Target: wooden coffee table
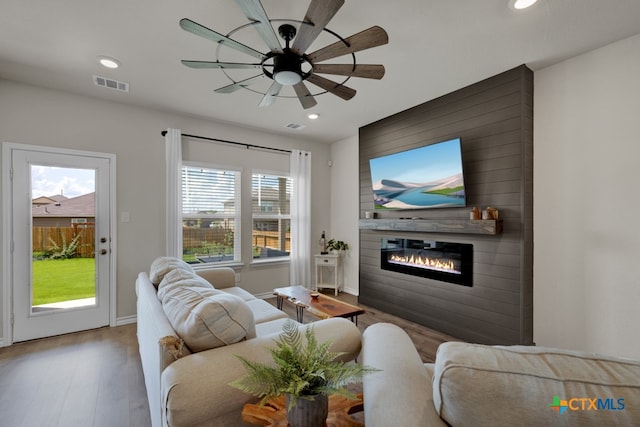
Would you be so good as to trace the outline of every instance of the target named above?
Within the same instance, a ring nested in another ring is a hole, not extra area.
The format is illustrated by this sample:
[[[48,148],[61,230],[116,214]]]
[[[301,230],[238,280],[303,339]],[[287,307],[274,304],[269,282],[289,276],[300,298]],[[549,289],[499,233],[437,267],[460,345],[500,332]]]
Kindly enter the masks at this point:
[[[291,286],[287,287],[277,288],[273,291],[277,299],[277,308],[281,310],[285,299],[295,305],[298,322],[303,323],[304,310],[322,319],[333,317],[339,317],[350,318],[357,326],[357,316],[366,312],[363,308],[350,304],[341,301],[321,293],[317,298],[311,298],[312,291],[302,286]]]
[[[242,413],[242,418],[244,422],[255,425],[273,427],[288,427],[285,398],[286,397],[282,396],[268,402],[263,406],[256,404],[245,404]],[[351,417],[351,414],[363,411],[363,403],[361,392],[354,401],[343,396],[333,395],[329,395],[329,412],[326,423],[326,427],[364,427],[364,424]]]

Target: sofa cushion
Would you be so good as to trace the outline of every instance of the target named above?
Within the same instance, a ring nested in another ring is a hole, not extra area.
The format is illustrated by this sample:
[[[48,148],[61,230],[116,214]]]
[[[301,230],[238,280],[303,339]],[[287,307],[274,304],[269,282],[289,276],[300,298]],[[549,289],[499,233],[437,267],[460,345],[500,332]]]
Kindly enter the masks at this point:
[[[252,311],[241,298],[210,288],[186,286],[180,286],[172,289],[164,295],[162,302],[163,309],[169,321],[176,332],[184,341],[191,351],[197,352],[238,342],[242,340],[255,337],[255,326]]]
[[[434,408],[431,384],[432,368],[426,368],[409,335],[397,325],[380,322],[368,326],[362,336],[362,351],[359,363],[381,370],[364,377],[363,384],[365,420],[368,427],[386,427],[390,426],[407,427],[438,427],[446,425],[439,417]]]
[[[271,304],[261,299],[254,298],[253,300],[245,301],[250,308],[253,314],[254,318],[256,324],[267,322],[283,318],[288,318],[288,315],[284,312],[278,309]]]
[[[257,299],[254,295],[244,289],[240,287],[234,286],[235,287],[221,288],[221,290],[228,293],[239,297],[245,301],[249,301]]]
[[[150,266],[149,278],[152,283],[157,287],[167,273],[175,269],[180,269],[194,272],[192,266],[179,258],[163,256],[155,259]]]
[[[236,285],[236,278],[235,271],[229,267],[207,267],[194,269],[196,273],[208,281],[217,289],[235,287]]]
[[[255,329],[256,327],[256,336],[259,337],[265,336],[267,335],[278,334],[282,332],[284,323],[291,318],[286,317],[285,318],[281,318],[274,320],[269,321],[260,323],[256,322]]]
[[[177,268],[167,273],[157,287],[157,296],[160,301],[162,301],[165,295],[173,289],[177,287],[184,286],[200,287],[209,289],[213,289],[213,286],[206,280],[192,271],[185,270],[180,268]]]
[[[640,406],[634,403],[640,402],[640,363],[618,358],[596,355],[591,353],[525,346],[488,346],[457,342],[449,342],[440,345],[436,358],[433,382],[434,405],[440,416],[451,425],[466,425],[473,419],[473,424],[490,426],[513,425],[515,420],[520,426],[537,425],[640,425]]]

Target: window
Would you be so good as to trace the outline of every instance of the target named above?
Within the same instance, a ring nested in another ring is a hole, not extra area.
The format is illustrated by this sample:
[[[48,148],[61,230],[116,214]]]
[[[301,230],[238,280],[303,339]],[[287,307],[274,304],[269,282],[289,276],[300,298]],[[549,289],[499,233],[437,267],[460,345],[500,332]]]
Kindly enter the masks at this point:
[[[182,210],[183,232],[183,259],[190,263],[212,263],[240,261],[239,227],[240,221],[240,171],[210,167],[203,167],[192,164],[185,164],[182,168]]]
[[[252,176],[252,216],[253,226],[252,237],[253,259],[263,259],[279,257],[288,257],[290,252],[290,211],[291,179],[281,174],[274,174],[254,172]]]

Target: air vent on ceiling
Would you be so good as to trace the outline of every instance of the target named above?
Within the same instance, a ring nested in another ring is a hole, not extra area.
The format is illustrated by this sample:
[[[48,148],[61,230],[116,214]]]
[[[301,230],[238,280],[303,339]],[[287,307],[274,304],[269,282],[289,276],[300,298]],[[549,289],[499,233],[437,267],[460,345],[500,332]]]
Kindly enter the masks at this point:
[[[307,125],[303,125],[294,123],[289,123],[284,127],[296,130],[300,130],[305,128],[306,126]]]
[[[119,90],[119,91],[128,92],[129,90],[129,85],[128,83],[111,79],[93,75],[94,84],[102,87]]]

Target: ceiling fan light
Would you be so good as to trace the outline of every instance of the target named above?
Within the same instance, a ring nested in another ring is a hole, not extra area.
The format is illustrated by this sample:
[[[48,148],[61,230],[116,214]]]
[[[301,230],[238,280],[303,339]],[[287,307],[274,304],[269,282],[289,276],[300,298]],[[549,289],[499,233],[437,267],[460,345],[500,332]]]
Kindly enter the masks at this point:
[[[519,10],[525,9],[530,7],[534,5],[538,0],[511,0],[510,4],[514,9]]]
[[[274,80],[280,84],[287,86],[291,86],[296,84],[302,81],[302,76],[295,71],[285,70],[274,73]]]

